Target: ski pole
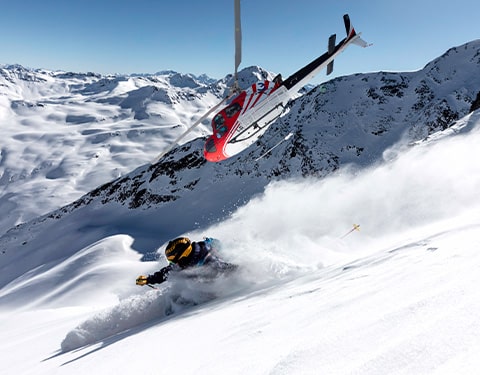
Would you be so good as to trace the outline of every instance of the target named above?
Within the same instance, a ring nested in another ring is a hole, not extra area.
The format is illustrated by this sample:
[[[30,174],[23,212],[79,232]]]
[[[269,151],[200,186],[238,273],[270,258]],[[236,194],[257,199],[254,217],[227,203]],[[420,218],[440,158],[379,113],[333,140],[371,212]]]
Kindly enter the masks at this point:
[[[341,237],[339,238],[341,239],[345,238],[347,236],[351,233],[357,230],[358,232],[360,229],[359,230],[360,226],[361,225],[356,224],[353,224],[353,228]]]

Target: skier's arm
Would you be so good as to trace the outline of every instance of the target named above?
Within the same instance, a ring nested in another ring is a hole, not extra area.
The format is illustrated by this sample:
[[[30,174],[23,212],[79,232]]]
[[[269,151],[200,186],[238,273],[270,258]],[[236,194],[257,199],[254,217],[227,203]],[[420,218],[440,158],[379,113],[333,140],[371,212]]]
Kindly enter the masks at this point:
[[[149,275],[147,278],[147,283],[150,284],[159,284],[164,282],[167,280],[169,272],[171,271],[173,267],[172,265],[167,265],[169,266],[164,267],[159,271],[154,273],[153,275]]]
[[[169,272],[173,269],[173,265],[169,265],[165,267],[164,267],[159,271],[154,273],[153,275],[143,276],[139,276],[136,281],[137,286],[138,285],[153,284],[159,284],[164,282],[167,280]]]

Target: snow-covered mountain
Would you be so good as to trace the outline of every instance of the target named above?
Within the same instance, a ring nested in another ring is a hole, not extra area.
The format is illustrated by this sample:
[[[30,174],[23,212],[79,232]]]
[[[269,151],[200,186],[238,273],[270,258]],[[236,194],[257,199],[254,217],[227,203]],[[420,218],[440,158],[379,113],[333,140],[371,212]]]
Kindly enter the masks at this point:
[[[2,128],[0,199],[2,234],[0,241],[0,315],[9,328],[2,331],[2,351],[10,354],[6,365],[20,373],[81,373],[95,365],[99,372],[252,373],[370,373],[466,373],[476,368],[480,329],[474,317],[480,302],[474,287],[478,281],[478,213],[480,112],[474,111],[480,90],[480,40],[453,48],[418,72],[358,74],[329,81],[292,101],[288,112],[269,129],[258,145],[220,164],[206,163],[202,157],[203,136],[208,133],[208,123],[156,164],[148,163],[181,131],[223,96],[231,77],[218,81],[171,72],[148,76],[102,76],[26,69],[15,65],[0,68],[0,120]],[[137,275],[158,269],[157,250],[169,239],[185,232],[195,239],[207,234],[223,239],[226,258],[241,265],[241,272],[233,278],[200,285],[181,278],[149,292],[132,284]],[[182,361],[178,350],[165,358],[172,344],[197,347],[197,355]],[[270,73],[254,66],[241,72],[243,86]],[[294,136],[257,161],[253,161],[291,132]],[[26,345],[29,361],[22,361],[13,348]],[[354,222],[361,224],[361,230],[341,239]],[[162,361],[152,358],[146,347],[162,354]]]
[[[0,217],[0,233],[19,223],[24,222],[67,204],[100,185],[129,172],[138,166],[150,162],[187,126],[198,119],[212,105],[218,102],[233,77],[227,77],[213,83],[211,79],[168,71],[155,76],[102,76],[91,73],[83,74],[26,69],[20,66],[5,66],[0,69],[0,119],[2,130],[0,169],[0,185],[2,192],[0,203],[1,211],[9,213]],[[269,74],[256,66],[243,70],[240,79],[242,84],[252,83]],[[191,134],[191,139],[207,134],[209,126],[208,121]]]
[[[51,84],[44,88],[29,89],[28,100],[16,99],[11,106],[21,124],[32,121],[32,113],[47,112],[46,118],[51,120],[54,111],[61,118],[56,137],[46,135],[41,131],[15,133],[12,138],[26,138],[37,143],[44,137],[50,157],[39,158],[35,148],[28,148],[21,157],[9,154],[7,145],[3,160],[3,182],[25,178],[25,185],[33,184],[40,169],[48,170],[44,173],[54,192],[59,187],[72,190],[69,197],[92,191],[62,211],[93,202],[118,202],[129,208],[163,210],[155,225],[162,226],[175,223],[178,234],[189,231],[200,225],[205,226],[228,215],[234,209],[262,191],[271,180],[310,176],[323,177],[344,165],[368,166],[395,155],[388,149],[423,139],[433,132],[444,129],[469,112],[480,87],[479,41],[475,41],[450,50],[418,72],[402,73],[370,73],[338,78],[319,86],[292,103],[290,111],[272,126],[257,146],[224,163],[207,165],[202,156],[202,139],[198,138],[171,153],[154,165],[147,164],[183,127],[171,128],[172,123],[187,124],[203,114],[206,108],[223,95],[230,77],[209,86],[201,85],[193,76],[169,72],[162,76],[101,78],[95,75],[60,74],[83,84]],[[5,71],[4,76],[26,79],[28,83],[58,79],[58,73],[35,73],[14,69]],[[240,83],[244,86],[268,74],[256,67],[241,72]],[[291,132],[295,133],[293,137],[257,162],[253,161]],[[62,153],[69,144],[82,142],[80,159],[75,144],[67,155],[55,155],[55,142]],[[45,95],[36,98],[32,92],[44,93],[49,90],[60,97],[45,104]],[[177,215],[179,205],[193,207],[187,215]],[[32,158],[43,161],[31,170],[27,170]],[[209,133],[207,124],[191,137]],[[54,101],[59,100],[68,107],[59,112]],[[38,197],[55,201],[55,192]],[[18,214],[6,222],[19,221],[22,217]],[[72,93],[69,97],[60,87],[68,87]],[[172,234],[168,233],[155,240],[167,240]],[[18,158],[26,161],[19,171]],[[25,201],[22,196],[15,195],[17,201]],[[131,210],[126,210],[126,216],[133,216]],[[25,194],[32,195],[33,186]],[[53,121],[45,121],[50,128]],[[11,205],[13,197],[6,202]]]

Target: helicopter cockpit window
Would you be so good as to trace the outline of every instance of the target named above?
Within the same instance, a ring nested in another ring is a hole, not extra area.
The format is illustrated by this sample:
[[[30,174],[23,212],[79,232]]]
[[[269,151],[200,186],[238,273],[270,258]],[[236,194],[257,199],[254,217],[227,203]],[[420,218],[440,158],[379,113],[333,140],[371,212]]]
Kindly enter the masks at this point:
[[[220,114],[218,114],[214,117],[213,122],[217,135],[218,139],[219,138],[223,136],[227,130],[227,126],[226,128],[225,123],[224,117]]]
[[[217,114],[214,119],[213,121],[216,129],[219,127],[223,126],[225,121],[224,120],[223,116],[221,114]]]
[[[241,107],[239,103],[237,102],[229,106],[225,109],[225,112],[228,118],[230,118],[234,116],[235,114],[241,110]]]
[[[206,151],[210,153],[215,152],[216,152],[216,148],[215,146],[214,139],[209,139],[206,143],[205,147]]]

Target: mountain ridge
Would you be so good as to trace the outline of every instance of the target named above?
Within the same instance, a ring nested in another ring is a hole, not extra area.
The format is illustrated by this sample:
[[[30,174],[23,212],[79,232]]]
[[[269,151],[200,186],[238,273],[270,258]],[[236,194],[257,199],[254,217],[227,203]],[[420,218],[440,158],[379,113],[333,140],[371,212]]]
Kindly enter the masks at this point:
[[[446,129],[470,110],[480,87],[480,40],[451,49],[416,72],[401,73],[381,72],[339,77],[318,86],[289,104],[288,112],[275,123],[258,143],[239,155],[219,164],[206,163],[202,156],[203,138],[197,138],[177,147],[155,164],[144,164],[115,179],[97,186],[71,203],[24,224],[13,228],[0,237],[1,250],[5,252],[13,246],[27,247],[34,252],[33,239],[43,237],[40,222],[53,219],[58,224],[66,215],[81,211],[89,219],[84,227],[107,226],[111,234],[127,232],[135,238],[134,248],[145,255],[151,254],[159,245],[173,236],[201,228],[205,228],[227,217],[235,210],[263,191],[271,181],[310,177],[323,177],[348,165],[363,168],[383,161],[392,155],[388,150],[402,144],[406,147],[438,131]],[[86,85],[79,85],[80,93],[85,87],[96,96],[104,90],[110,93],[107,97],[100,95],[95,105],[108,104],[125,112],[125,121],[150,121],[155,122],[159,117],[146,102],[167,104],[173,107],[195,102],[205,94],[216,100],[226,92],[231,76],[218,81],[210,92],[204,85],[192,87],[181,84],[187,95],[170,96],[168,85],[160,97],[155,85],[165,85],[159,77],[116,77],[111,80],[88,74],[80,78],[88,81]],[[256,66],[240,72],[241,81],[253,83],[255,79],[268,77],[272,75]],[[124,207],[122,218],[117,224],[108,214],[108,205]],[[257,162],[253,162],[291,131],[294,135],[290,142],[285,142]],[[99,143],[109,140],[93,129],[82,132]],[[65,121],[79,127],[90,122],[82,114]],[[174,232],[166,231],[156,234],[154,238],[146,234],[146,228],[175,228]],[[29,235],[20,235],[21,228],[28,228]],[[24,110],[22,106],[13,107],[14,111]],[[33,226],[37,235],[31,235]],[[462,69],[454,68],[458,62]]]

